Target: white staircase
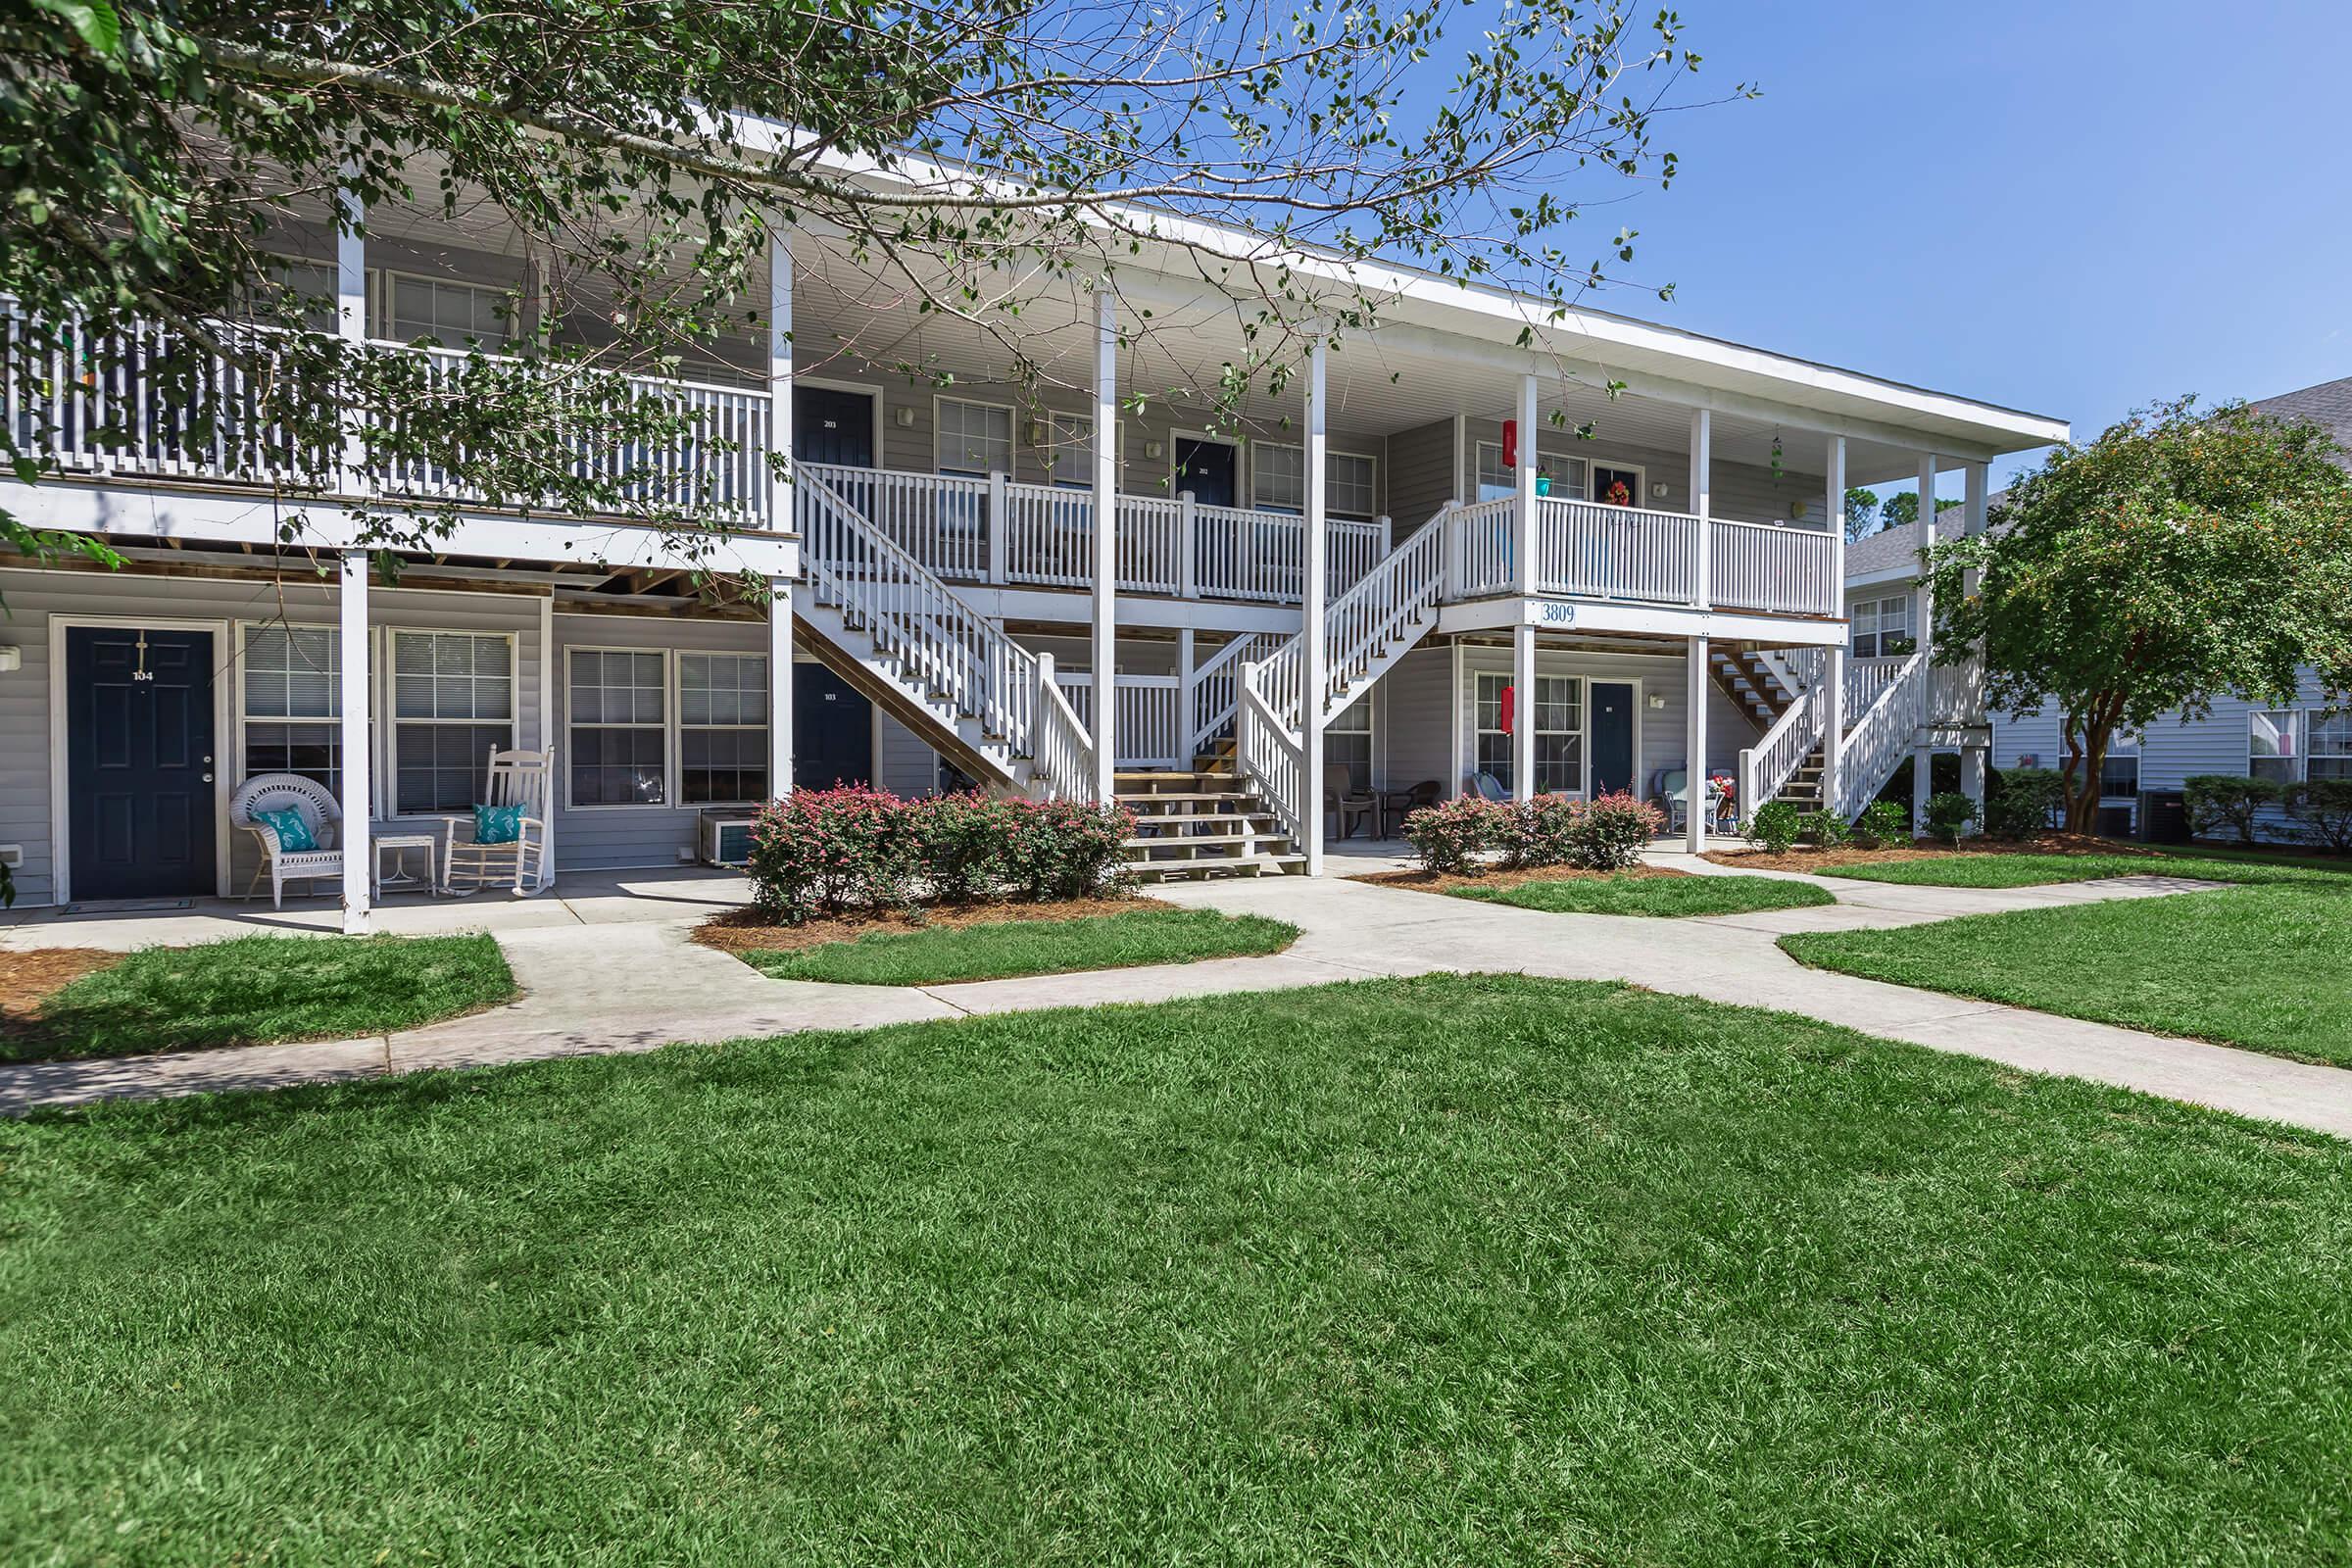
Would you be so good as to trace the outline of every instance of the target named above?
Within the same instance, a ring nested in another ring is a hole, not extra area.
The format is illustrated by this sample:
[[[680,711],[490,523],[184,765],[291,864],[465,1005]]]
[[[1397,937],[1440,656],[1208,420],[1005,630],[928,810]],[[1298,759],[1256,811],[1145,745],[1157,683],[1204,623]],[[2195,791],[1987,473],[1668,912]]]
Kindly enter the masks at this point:
[[[1052,657],[1029,653],[877,528],[832,484],[804,468],[792,484],[806,585],[795,612],[846,660],[826,662],[978,780],[1044,798],[1092,800],[1094,785],[1093,742],[1054,676]]]
[[[1825,792],[1826,703],[1819,677],[1807,682],[1756,745],[1740,754],[1739,797],[1744,810],[1778,798],[1807,809],[1828,809],[1849,819],[1870,803],[1923,739],[1923,731],[1983,724],[1975,664],[1937,667],[1923,651],[1898,662],[1873,662],[1846,667],[1843,699],[1846,721],[1836,783]]]
[[[1326,724],[1348,709],[1435,626],[1445,578],[1445,538],[1450,504],[1376,564],[1362,579],[1328,604],[1321,628],[1303,628],[1260,661],[1243,665],[1238,682],[1234,753],[1238,773],[1294,838],[1301,835],[1307,789],[1321,789],[1320,767],[1310,767],[1302,740],[1305,708],[1306,637],[1311,630],[1322,637],[1323,689],[1313,695]]]

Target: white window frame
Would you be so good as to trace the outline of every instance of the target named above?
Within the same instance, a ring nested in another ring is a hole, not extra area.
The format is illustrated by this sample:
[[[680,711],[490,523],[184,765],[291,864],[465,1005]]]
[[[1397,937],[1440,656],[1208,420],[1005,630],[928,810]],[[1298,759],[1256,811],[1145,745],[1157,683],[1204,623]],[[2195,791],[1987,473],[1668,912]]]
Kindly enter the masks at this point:
[[[340,628],[334,623],[272,618],[260,620],[240,620],[234,624],[234,661],[231,676],[235,689],[232,701],[234,760],[229,771],[239,785],[258,775],[248,770],[248,729],[251,724],[324,725],[336,731],[330,743],[337,757],[333,769],[337,783],[323,786],[339,794],[342,769],[340,726]],[[249,710],[246,680],[248,671],[248,648],[251,632],[265,628],[281,628],[290,633],[298,631],[322,632],[330,638],[330,652],[335,662],[328,668],[328,711],[322,715],[256,714]],[[373,628],[369,628],[369,653],[373,662]]]
[[[521,662],[518,635],[513,631],[427,625],[386,625],[374,629],[381,642],[373,687],[381,740],[383,784],[377,794],[377,818],[389,821],[436,821],[461,813],[436,809],[406,811],[399,807],[399,731],[403,725],[428,725],[455,727],[487,727],[499,721],[474,718],[456,719],[403,717],[396,712],[398,637],[405,635],[451,636],[503,639],[509,647],[510,716],[505,720],[509,733],[508,750],[521,748],[523,713],[520,698]]]
[[[933,471],[938,474],[983,477],[1000,470],[1011,477],[1016,464],[1019,432],[1017,410],[1013,404],[967,396],[934,393],[932,414]],[[944,409],[950,404],[999,412],[1004,416],[1006,433],[1004,466],[1002,469],[946,464],[940,459],[945,431]]]
[[[2249,709],[2246,715],[2247,729],[2247,759],[2246,775],[2250,777],[2274,777],[2257,771],[2257,762],[2284,763],[2283,776],[2274,778],[2274,782],[2290,784],[2303,781],[2308,749],[2305,743],[2306,710],[2298,709]],[[2278,726],[2285,741],[2286,750],[2275,757],[2260,757],[2254,750],[2254,724],[2264,718],[2285,718],[2286,725]]]
[[[1849,655],[1857,659],[1879,659],[1906,657],[1908,650],[1902,653],[1883,653],[1888,631],[1896,631],[1916,650],[1916,631],[1913,625],[1916,602],[1910,593],[1855,601],[1849,616]],[[1900,606],[1899,624],[1890,618],[1886,611],[1889,606]],[[1871,639],[1870,652],[1863,651],[1860,640],[1866,636]],[[1869,616],[1868,630],[1863,629],[1865,613]]]
[[[1479,501],[1515,498],[1517,482],[1516,469],[1502,466],[1502,444],[1499,439],[1492,441],[1479,440],[1473,446],[1472,486]],[[1544,453],[1539,444],[1536,454],[1539,472],[1555,461],[1572,471],[1555,477],[1554,488],[1542,499],[1586,500],[1595,460],[1581,456],[1560,456]],[[1492,451],[1500,480],[1491,479],[1485,464],[1486,453]],[[1609,465],[1620,468],[1642,471],[1627,465]],[[1574,489],[1560,481],[1573,477]],[[1496,493],[1487,494],[1491,484]],[[1640,496],[1634,505],[1642,505]]]
[[[2112,795],[2107,792],[2105,777],[2099,780],[2099,800],[2102,805],[2137,804],[2139,768],[2145,764],[2140,736],[2129,736],[2119,733],[2110,737],[2108,749],[2102,760],[2102,771],[2107,762],[2129,758],[2134,762],[2135,787],[2131,795]]]
[[[1365,757],[1362,777],[1351,780],[1358,788],[1368,790],[1374,788],[1374,778],[1379,766],[1377,704],[1373,701],[1373,693],[1368,690],[1334,718],[1324,729],[1325,745],[1324,765],[1332,763],[1329,742],[1335,736],[1344,736],[1351,740],[1359,736],[1363,738]],[[1342,722],[1360,709],[1363,715],[1360,727],[1343,727]]]
[[[1474,443],[1472,473],[1474,500],[1481,501],[1512,498],[1517,492],[1514,470],[1502,463],[1503,443],[1498,439],[1494,441],[1478,441]],[[1494,453],[1496,473],[1504,476],[1498,480],[1490,480],[1485,461],[1486,455],[1490,450]],[[1491,496],[1487,493],[1492,483],[1499,493]]]
[[[686,801],[684,786],[687,769],[683,743],[688,731],[751,731],[765,736],[770,730],[775,705],[773,662],[764,651],[726,649],[676,649],[671,660],[673,687],[670,700],[672,802],[676,808],[694,810],[759,804],[777,795],[772,777],[766,797],[738,800]],[[767,706],[758,724],[688,724],[685,715],[685,662],[690,658],[717,658],[756,660],[768,668]],[[760,770],[768,771],[764,747]]]
[[[2303,769],[2306,782],[2316,779],[2352,779],[2352,710],[2314,709],[2305,710]],[[2331,726],[2341,733],[2332,738],[2340,749],[2322,750],[2322,731]],[[2314,774],[2313,764],[2324,760],[2335,765],[2335,770]]]
[[[482,354],[503,355],[519,334],[520,322],[521,291],[493,283],[394,269],[373,269],[372,273],[375,295],[375,324],[382,328],[380,340],[404,344],[415,341],[397,334],[395,304],[401,280],[466,289],[477,293],[511,297],[515,307],[507,324],[500,327],[498,341],[476,340]],[[443,345],[451,352],[465,353],[467,347]]]
[[[1352,521],[1372,521],[1379,515],[1379,467],[1377,455],[1351,450],[1330,449],[1326,452],[1327,517]],[[1367,510],[1343,509],[1330,504],[1332,466],[1343,461],[1360,462],[1366,465],[1370,479],[1369,490],[1373,505]],[[1304,445],[1270,441],[1257,441],[1250,444],[1250,509],[1287,515],[1300,515],[1304,510],[1303,492],[1298,508],[1268,505],[1259,498],[1257,489],[1259,453],[1277,451],[1298,455],[1302,485],[1304,474]]]
[[[1039,417],[1046,436],[1040,456],[1047,482],[1057,489],[1091,489],[1093,483],[1094,436],[1095,417],[1090,414],[1049,410]],[[1083,452],[1085,462],[1084,470],[1078,477],[1065,477],[1059,469],[1063,454],[1075,449]]]
[[[562,760],[564,808],[570,812],[635,812],[678,809],[676,714],[678,710],[674,650],[650,646],[590,643],[565,643],[558,673],[563,690],[564,749]],[[580,803],[573,798],[573,770],[579,763],[578,748],[571,744],[574,730],[589,729],[644,730],[658,728],[662,731],[663,752],[662,773],[663,798],[657,802],[638,801]],[[580,653],[611,654],[659,658],[662,663],[660,685],[663,711],[659,724],[604,720],[580,721],[573,710],[573,691],[570,675],[572,656]]]
[[[1580,800],[1587,796],[1590,777],[1590,678],[1582,674],[1538,670],[1536,677],[1538,691],[1547,681],[1569,681],[1575,690],[1577,724],[1574,729],[1536,729],[1538,740],[1546,736],[1574,738],[1576,745],[1576,783],[1566,790],[1537,791]],[[1480,764],[1479,742],[1487,736],[1500,736],[1509,752],[1512,732],[1486,728],[1480,723],[1482,684],[1493,680],[1507,688],[1515,683],[1514,671],[1474,670],[1471,697],[1472,739],[1470,772],[1496,772]],[[1639,770],[1639,734],[1636,730],[1636,766]],[[1637,706],[1641,700],[1639,684],[1634,683]],[[1516,793],[1515,783],[1505,777],[1504,783]]]
[[[1306,478],[1303,446],[1299,444],[1253,440],[1248,445],[1248,484],[1245,501],[1250,510],[1285,515],[1302,515],[1305,509]],[[1260,497],[1263,459],[1274,451],[1296,456],[1298,475],[1299,501],[1296,507],[1269,504]]]

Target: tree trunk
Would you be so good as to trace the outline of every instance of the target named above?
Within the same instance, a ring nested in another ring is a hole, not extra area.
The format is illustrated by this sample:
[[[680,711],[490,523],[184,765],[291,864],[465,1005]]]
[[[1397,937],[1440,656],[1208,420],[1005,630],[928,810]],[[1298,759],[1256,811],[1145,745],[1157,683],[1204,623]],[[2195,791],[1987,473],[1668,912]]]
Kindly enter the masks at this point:
[[[2065,774],[2066,832],[2087,836],[2095,831],[2104,758],[2112,740],[2113,724],[2086,720],[2079,734],[2069,725],[2070,762]]]

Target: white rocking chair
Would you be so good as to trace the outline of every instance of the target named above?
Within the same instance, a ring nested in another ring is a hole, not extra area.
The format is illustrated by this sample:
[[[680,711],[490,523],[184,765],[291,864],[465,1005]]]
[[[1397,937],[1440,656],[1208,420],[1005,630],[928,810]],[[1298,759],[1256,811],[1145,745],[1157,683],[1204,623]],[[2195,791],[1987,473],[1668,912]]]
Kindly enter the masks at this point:
[[[481,804],[523,808],[515,840],[487,845],[475,841],[473,817],[447,817],[442,868],[443,891],[455,895],[474,892],[489,886],[510,883],[515,897],[540,892],[553,881],[548,853],[548,802],[555,751],[490,750]]]
[[[313,779],[290,773],[270,773],[251,777],[232,795],[228,809],[230,825],[250,831],[259,842],[262,858],[245,897],[254,897],[265,872],[270,880],[273,908],[282,908],[282,891],[286,882],[341,877],[343,857],[336,844],[341,811],[333,794]],[[253,815],[257,811],[289,809],[299,812],[311,833],[315,849],[289,852],[282,848],[277,830]]]

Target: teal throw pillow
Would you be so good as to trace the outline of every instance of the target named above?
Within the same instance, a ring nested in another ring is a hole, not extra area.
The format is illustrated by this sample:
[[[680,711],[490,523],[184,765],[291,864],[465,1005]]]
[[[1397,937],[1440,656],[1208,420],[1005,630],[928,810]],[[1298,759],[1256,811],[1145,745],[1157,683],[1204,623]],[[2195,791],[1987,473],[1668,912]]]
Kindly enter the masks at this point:
[[[519,838],[523,808],[519,804],[497,806],[477,804],[474,808],[474,840],[479,845],[492,845],[514,843]]]
[[[288,808],[272,810],[255,810],[251,814],[256,823],[269,826],[276,835],[279,853],[298,853],[316,850],[318,845],[307,820],[297,808]]]

